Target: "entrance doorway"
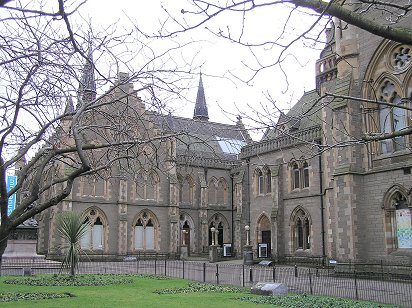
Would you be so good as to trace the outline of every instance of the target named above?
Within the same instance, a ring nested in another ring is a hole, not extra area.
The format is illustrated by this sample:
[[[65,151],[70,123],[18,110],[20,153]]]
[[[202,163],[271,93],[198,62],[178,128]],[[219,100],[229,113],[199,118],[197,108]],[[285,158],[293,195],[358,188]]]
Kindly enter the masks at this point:
[[[187,247],[188,255],[190,255],[190,227],[187,221],[186,220],[182,228],[185,232],[183,232],[184,240],[184,242],[182,237],[182,242],[181,244],[185,243]]]

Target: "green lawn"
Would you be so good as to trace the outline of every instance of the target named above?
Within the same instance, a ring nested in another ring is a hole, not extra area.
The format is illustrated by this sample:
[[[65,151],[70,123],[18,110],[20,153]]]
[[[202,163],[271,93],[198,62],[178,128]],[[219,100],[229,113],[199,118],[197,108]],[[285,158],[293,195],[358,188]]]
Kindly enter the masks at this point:
[[[143,278],[135,277],[133,284],[101,286],[90,286],[72,287],[62,286],[56,287],[44,286],[11,285],[3,283],[6,277],[0,277],[0,292],[69,292],[75,295],[75,297],[55,299],[4,302],[0,303],[0,307],[40,307],[44,308],[49,307],[59,307],[63,308],[74,307],[78,308],[89,307],[149,307],[153,308],[166,307],[194,307],[198,308],[223,307],[275,307],[270,305],[260,305],[240,301],[237,299],[248,294],[247,290],[243,293],[198,293],[156,294],[152,292],[159,289],[179,287],[187,287],[188,281],[177,279],[158,280],[147,278]]]
[[[54,307],[63,308],[74,307],[78,308],[89,307],[119,307],[123,308],[130,307],[148,307],[152,308],[171,307],[193,307],[197,308],[224,307],[281,307],[274,304],[284,307],[333,308],[339,307],[348,308],[358,307],[365,308],[390,307],[375,303],[365,302],[358,302],[347,299],[342,299],[319,296],[313,296],[302,294],[283,297],[259,296],[250,294],[249,290],[224,286],[193,283],[179,279],[165,279],[161,277],[118,276],[92,275],[83,275],[77,276],[76,283],[88,284],[88,286],[61,286],[69,280],[71,285],[75,283],[67,276],[50,276],[20,277],[0,277],[0,300],[2,294],[19,293],[38,293],[54,293],[69,293],[72,297],[36,300],[25,300],[6,302],[0,302],[0,307]],[[23,285],[20,280],[15,284],[7,284],[3,282],[8,279],[23,279],[33,284],[39,282],[43,283],[52,279],[53,284],[60,284],[60,286],[47,286]],[[101,286],[90,286],[90,284],[112,283],[115,278],[117,283],[128,282],[124,284],[116,284]],[[240,301],[241,297],[250,299],[248,301]],[[267,304],[270,300],[272,305]],[[162,293],[158,295],[155,291]]]

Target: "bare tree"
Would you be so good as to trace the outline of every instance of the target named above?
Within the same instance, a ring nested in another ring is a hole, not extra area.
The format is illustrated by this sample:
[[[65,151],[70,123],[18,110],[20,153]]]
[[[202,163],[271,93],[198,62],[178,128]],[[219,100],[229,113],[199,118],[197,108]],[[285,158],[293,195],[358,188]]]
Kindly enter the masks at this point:
[[[136,161],[145,155],[146,146],[150,144],[158,151],[164,150],[163,142],[172,136],[156,134],[148,119],[148,112],[162,111],[165,107],[163,98],[170,94],[179,95],[186,85],[185,74],[190,73],[191,66],[183,60],[179,65],[173,52],[185,47],[176,43],[157,51],[133,28],[120,34],[114,27],[99,29],[84,21],[80,13],[83,2],[67,2],[59,0],[54,2],[32,2],[27,4],[16,1],[4,1],[0,3],[0,22],[2,26],[0,61],[1,80],[0,85],[1,116],[0,139],[1,168],[0,175],[0,206],[1,214],[0,237],[0,264],[10,234],[18,225],[58,203],[69,195],[77,178],[85,175],[101,177],[111,174],[113,165],[117,166],[114,177],[130,170],[131,166],[151,163],[160,164],[157,160]],[[19,175],[15,187],[7,192],[7,175],[14,171]],[[10,214],[8,210],[8,198],[17,193],[18,205]],[[123,69],[128,73],[118,73]]]
[[[165,7],[168,18],[162,26],[161,37],[174,37],[182,33],[203,30],[215,36],[246,48],[250,54],[249,60],[245,59],[242,63],[248,73],[247,77],[236,75],[234,77],[249,84],[261,71],[278,67],[289,85],[290,83],[286,58],[291,57],[298,58],[297,54],[303,50],[293,49],[303,43],[306,47],[322,50],[332,49],[325,33],[332,27],[344,32],[349,27],[356,27],[382,40],[384,39],[407,45],[412,45],[412,32],[410,28],[411,6],[410,1],[376,0],[294,0],[262,1],[246,0],[226,2],[222,1],[192,0],[178,12]],[[409,97],[401,97],[403,104],[394,104],[376,97],[366,98],[360,96],[342,95],[318,89],[321,96],[313,100],[310,109],[295,117],[292,122],[300,118],[305,118],[323,108],[328,109],[336,102],[347,100],[365,105],[372,104],[377,108],[384,105],[393,110],[399,108],[410,112]],[[275,127],[278,119],[285,110],[269,92],[266,95],[268,103],[249,105],[249,111],[236,110],[245,118],[249,119],[254,123],[252,128],[266,129]],[[412,127],[408,125],[400,130],[388,132],[367,131],[362,135],[352,135],[347,132],[348,140],[343,143],[328,143],[325,147],[341,146],[386,140],[412,134]],[[258,21],[267,25],[267,35],[254,31],[254,22]],[[336,59],[345,59],[338,51],[333,50]],[[376,116],[370,112],[367,116],[376,120]],[[276,32],[273,28],[278,28]]]

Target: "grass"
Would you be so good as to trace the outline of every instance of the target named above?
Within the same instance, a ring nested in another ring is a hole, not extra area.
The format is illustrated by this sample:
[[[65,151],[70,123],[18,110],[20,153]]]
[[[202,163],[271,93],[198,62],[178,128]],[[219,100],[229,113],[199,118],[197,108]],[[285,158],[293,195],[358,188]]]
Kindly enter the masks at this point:
[[[83,307],[148,307],[152,308],[171,307],[193,307],[198,308],[225,307],[278,307],[275,302],[267,302],[272,297],[263,297],[250,294],[249,289],[235,288],[227,286],[222,286],[198,284],[179,279],[156,279],[152,277],[126,276],[115,276],[115,278],[125,278],[123,284],[118,284],[90,286],[66,286],[62,285],[54,286],[46,286],[28,281],[31,285],[15,284],[5,284],[5,280],[16,279],[23,279],[27,277],[0,277],[0,293],[10,292],[47,293],[69,294],[71,297],[49,299],[0,302],[0,307],[60,307],[65,308],[74,307],[78,308]],[[305,307],[355,307],[355,301],[345,300],[346,306],[336,306],[338,299],[332,299],[332,306],[323,305],[331,301],[330,298],[318,296],[301,296],[293,295],[289,297],[283,297],[282,307],[304,307],[296,301],[296,297],[301,297],[298,299],[310,305]],[[356,307],[383,307],[376,304],[364,302]],[[83,279],[88,280],[95,280],[97,285],[99,279],[106,276],[93,277],[89,276]],[[35,276],[38,280],[47,280],[53,276]],[[114,280],[111,275],[109,280]]]

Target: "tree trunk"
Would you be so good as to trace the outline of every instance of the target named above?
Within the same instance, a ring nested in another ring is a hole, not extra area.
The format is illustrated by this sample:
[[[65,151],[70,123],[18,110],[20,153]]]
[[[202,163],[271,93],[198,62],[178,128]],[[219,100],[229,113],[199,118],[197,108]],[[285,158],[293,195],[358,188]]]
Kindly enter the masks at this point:
[[[9,234],[5,235],[4,236],[2,232],[0,232],[0,276],[2,276],[2,261],[3,255],[7,247],[8,240]]]

